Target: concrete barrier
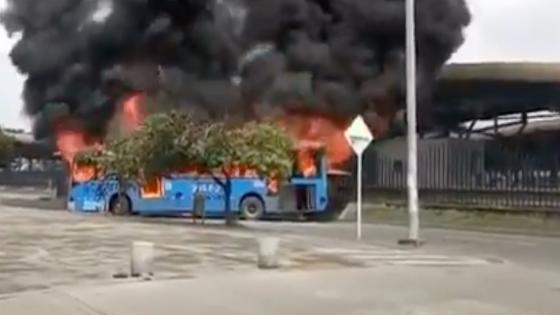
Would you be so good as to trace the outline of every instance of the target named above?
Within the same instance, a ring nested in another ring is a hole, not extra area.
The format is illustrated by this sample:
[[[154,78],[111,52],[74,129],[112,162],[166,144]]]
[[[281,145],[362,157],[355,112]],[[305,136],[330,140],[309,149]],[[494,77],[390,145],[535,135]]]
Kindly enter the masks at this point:
[[[278,238],[270,237],[264,237],[259,239],[258,240],[258,267],[261,269],[274,269],[279,268],[279,261],[278,252],[280,241]]]
[[[133,242],[131,250],[131,276],[136,277],[150,277],[154,275],[154,257],[155,255],[154,244],[149,242]]]

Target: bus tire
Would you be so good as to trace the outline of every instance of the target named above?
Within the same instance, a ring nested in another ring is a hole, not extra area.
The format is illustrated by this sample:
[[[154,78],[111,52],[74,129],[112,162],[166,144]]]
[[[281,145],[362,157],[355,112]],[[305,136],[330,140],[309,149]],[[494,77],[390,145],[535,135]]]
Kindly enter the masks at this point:
[[[119,202],[119,197],[120,196],[116,195],[112,197],[110,201],[109,208],[110,213],[116,216],[127,216],[131,214],[131,202],[128,196],[124,196],[122,202]]]
[[[265,208],[263,201],[259,198],[255,196],[246,196],[241,202],[240,206],[240,210],[242,218],[246,220],[250,220],[254,221],[259,220],[264,216]]]

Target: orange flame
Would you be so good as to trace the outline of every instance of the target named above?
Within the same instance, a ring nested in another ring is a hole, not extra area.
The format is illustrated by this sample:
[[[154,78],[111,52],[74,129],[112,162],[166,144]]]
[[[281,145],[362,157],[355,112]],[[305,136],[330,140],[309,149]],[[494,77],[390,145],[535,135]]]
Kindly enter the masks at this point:
[[[311,177],[317,175],[317,167],[315,161],[315,156],[313,151],[309,148],[299,148],[297,154],[297,164],[298,168],[302,173],[304,177]]]
[[[78,153],[89,147],[95,146],[101,148],[102,146],[101,141],[89,138],[78,121],[68,119],[61,122],[57,125],[55,134],[57,147],[62,157],[71,167],[71,179],[77,182],[82,182],[90,180],[95,177],[95,169],[92,167],[75,165],[74,161]],[[144,96],[142,93],[135,93],[128,97],[122,104],[122,115],[120,119],[121,125],[125,127],[125,131],[129,132],[139,127],[144,119],[144,110],[143,112]]]
[[[72,177],[74,181],[79,183],[88,181],[94,179],[96,174],[95,169],[94,167],[84,166],[78,166],[74,165],[73,168],[72,173]]]
[[[132,131],[138,128],[142,123],[145,117],[143,106],[145,98],[144,94],[140,93],[135,93],[130,96],[123,102],[122,113],[123,114],[122,121],[126,131]]]
[[[323,146],[326,150],[329,167],[329,170],[341,165],[350,159],[352,155],[352,150],[343,134],[349,124],[348,122],[341,122],[325,116],[311,113],[306,113],[302,112],[296,113],[291,112],[280,118],[279,121],[280,125],[284,127],[290,135],[296,139],[298,148],[298,164],[301,171],[307,176],[312,176],[316,171],[315,162],[312,152]]]
[[[141,188],[141,194],[143,198],[152,199],[160,198],[163,197],[162,181],[161,178],[153,178],[155,179],[151,179],[147,180]]]
[[[79,166],[74,163],[74,161],[78,153],[91,145],[100,145],[90,138],[86,136],[85,132],[82,131],[77,122],[69,120],[66,120],[59,124],[56,129],[56,145],[63,159],[67,162],[71,169],[71,175],[73,180],[79,182],[87,181],[93,179],[95,175],[95,168],[88,166]]]
[[[344,132],[349,122],[341,122],[329,117],[312,113],[298,112],[291,112],[280,118],[279,122],[297,142],[298,148],[298,167],[305,177],[310,177],[317,174],[317,166],[314,152],[321,148],[325,148],[330,170],[346,162],[352,156],[352,151],[345,138]],[[62,124],[57,131],[57,145],[63,157],[71,166],[73,162],[77,154],[89,146],[95,145],[76,124]],[[122,102],[120,122],[127,133],[136,129],[142,124],[145,117],[144,105],[145,95],[141,93],[133,93]],[[72,178],[77,181],[86,181],[92,179],[95,175],[95,169],[90,167],[78,167],[74,166],[72,170]],[[229,166],[224,169],[231,177],[258,177],[257,172],[242,166]],[[143,195],[152,197],[161,196],[161,181],[149,181],[143,189]],[[195,176],[205,172],[196,166],[186,166],[180,173]],[[268,179],[268,186],[271,193],[279,190],[280,181],[271,175]]]
[[[87,147],[87,143],[85,135],[80,131],[65,124],[61,124],[57,129],[56,136],[56,144],[59,151],[65,161],[71,163],[79,152]]]

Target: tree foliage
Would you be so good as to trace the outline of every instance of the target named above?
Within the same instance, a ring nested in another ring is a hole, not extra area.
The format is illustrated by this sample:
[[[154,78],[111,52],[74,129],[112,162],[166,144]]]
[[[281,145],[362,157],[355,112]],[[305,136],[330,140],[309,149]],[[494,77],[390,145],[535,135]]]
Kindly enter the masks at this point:
[[[114,139],[107,143],[105,149],[93,148],[83,151],[78,154],[75,162],[78,166],[95,167],[98,174],[109,172],[118,175],[120,181],[136,181],[141,178],[139,176],[140,159],[138,155],[133,153],[136,149],[138,140],[134,135],[129,137]]]
[[[84,165],[97,165],[103,169],[108,170],[128,180],[144,180],[155,177],[163,176],[183,170],[188,167],[196,166],[201,172],[220,177],[230,177],[231,167],[241,167],[254,170],[262,177],[274,177],[280,179],[289,176],[293,163],[294,144],[289,136],[279,127],[274,124],[252,122],[244,124],[232,125],[222,122],[195,121],[189,114],[178,112],[152,114],[144,122],[139,129],[129,135],[111,140],[103,151],[95,150],[86,151],[79,155],[78,163]]]
[[[232,127],[222,123],[209,124],[199,130],[203,132],[193,146],[193,150],[198,165],[207,170],[213,170],[227,176],[232,167],[242,167],[256,171],[262,177],[273,177],[284,178],[290,175],[293,162],[293,142],[280,128],[273,124],[253,122]]]
[[[11,137],[6,134],[1,130],[0,131],[0,161],[4,161],[9,158],[13,152],[15,143],[15,138]]]

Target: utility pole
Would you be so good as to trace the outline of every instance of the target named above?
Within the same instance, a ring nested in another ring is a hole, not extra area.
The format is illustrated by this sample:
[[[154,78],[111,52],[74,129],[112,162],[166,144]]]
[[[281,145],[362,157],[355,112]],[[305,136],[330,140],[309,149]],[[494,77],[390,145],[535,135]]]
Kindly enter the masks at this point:
[[[402,245],[410,245],[419,246],[421,243],[419,239],[419,213],[418,180],[417,155],[417,116],[416,75],[416,49],[415,26],[415,0],[406,0],[406,59],[407,91],[407,115],[408,159],[407,179],[408,197],[409,227],[408,238],[398,242]]]

